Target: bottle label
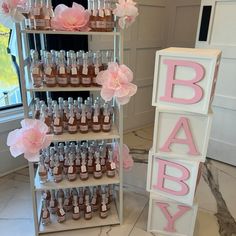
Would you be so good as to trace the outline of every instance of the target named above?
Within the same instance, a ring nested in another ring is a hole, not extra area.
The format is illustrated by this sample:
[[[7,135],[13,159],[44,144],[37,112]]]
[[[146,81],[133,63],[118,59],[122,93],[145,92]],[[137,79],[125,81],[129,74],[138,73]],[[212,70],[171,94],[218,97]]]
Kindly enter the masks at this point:
[[[109,124],[103,124],[102,126],[103,130],[110,130],[111,129],[111,125]]]
[[[89,77],[82,77],[82,84],[91,84],[91,78]]]
[[[61,216],[58,216],[57,220],[59,221],[57,222],[61,222],[65,221],[65,215]]]
[[[101,165],[100,164],[96,164],[96,171],[101,171]]]
[[[40,8],[38,7],[34,7],[33,10],[33,15],[35,16],[39,16],[40,14]]]
[[[55,126],[53,127],[54,133],[61,133],[63,131],[63,127],[61,126]]]
[[[35,27],[45,27],[45,20],[43,19],[34,19],[34,23]]]
[[[63,84],[64,85],[68,84],[68,79],[65,77],[59,77],[57,78],[58,84]]]
[[[99,70],[99,66],[97,65],[95,65],[95,74],[97,75],[100,71]],[[95,80],[96,82],[96,78],[95,76]]]
[[[86,208],[87,213],[91,212],[91,206],[89,204]]]
[[[53,170],[53,174],[56,175],[58,174],[58,167],[54,167]]]
[[[104,118],[104,122],[107,123],[109,122],[109,116],[105,116]]]
[[[75,85],[79,84],[79,78],[70,78],[70,82],[71,84],[75,84]]]
[[[97,131],[101,130],[101,125],[99,124],[95,124],[97,125],[93,124],[92,126],[93,130]]]
[[[68,125],[68,131],[71,132],[76,132],[77,130],[77,125],[71,126],[73,125]]]
[[[57,181],[61,181],[62,179],[62,174],[57,174],[59,175],[55,174],[54,175],[54,180]]]
[[[95,27],[96,29],[96,21],[90,21],[90,27],[94,29]]]
[[[71,71],[72,75],[76,75],[77,73],[77,68],[76,67],[72,67]]]
[[[111,168],[112,170],[116,169],[116,164],[113,162],[111,162]]]
[[[79,213],[79,208],[80,207],[76,206],[74,208],[74,213],[77,214]]]
[[[107,173],[108,176],[114,176],[115,174],[115,170],[108,170]]]
[[[103,158],[101,158],[101,165],[105,165],[105,159]]]
[[[96,204],[97,198],[95,197],[93,197],[91,202],[94,206]]]
[[[46,218],[42,218],[42,224],[45,225],[49,224],[50,222],[50,218],[48,217]]]
[[[83,180],[84,179],[88,178],[88,172],[82,173],[81,171],[80,176]]]
[[[91,160],[90,158],[88,161],[88,166],[92,166],[93,162],[92,158]]]
[[[82,205],[83,203],[83,197],[80,197],[79,200],[79,204]]]
[[[52,85],[53,83],[53,85],[56,84],[56,78],[54,77],[47,77],[45,78],[46,84]]]
[[[59,211],[62,216],[66,215],[65,214],[64,208],[63,210],[61,207]]]
[[[54,208],[55,206],[55,201],[51,200],[49,206],[51,207],[49,208]]]
[[[107,211],[103,212],[100,212],[101,217],[107,217],[108,213]]]
[[[73,170],[74,170],[73,166],[70,166],[68,169],[68,173],[71,174],[73,174]]]
[[[102,176],[102,172],[100,171],[98,172],[94,172],[93,175],[94,173],[94,177],[99,178]]]
[[[87,65],[83,65],[82,74],[87,75],[88,73],[88,69]]]
[[[96,123],[98,122],[98,117],[96,116],[93,117],[93,122]]]
[[[111,14],[111,13],[110,9],[105,9],[105,14],[106,16],[110,16]]]
[[[60,121],[58,117],[57,116],[54,120],[54,125],[59,125]]]
[[[65,74],[65,67],[61,66],[59,69],[59,73],[61,74]]]
[[[103,9],[99,9],[99,15],[100,17],[104,17],[104,13]]]
[[[38,67],[34,67],[32,70],[32,74],[34,75],[38,75],[40,71]]]
[[[52,68],[50,67],[46,67],[45,72],[46,75],[51,75],[52,71]]]
[[[99,28],[105,29],[106,27],[106,21],[97,21],[96,23],[96,27]]]
[[[80,125],[80,131],[84,132],[87,131],[88,131],[88,125]]]
[[[98,13],[97,9],[94,9],[93,12],[93,16],[97,16],[98,14]]]
[[[68,179],[71,180],[75,180],[77,175],[76,173],[70,174],[68,172]]]
[[[107,208],[105,204],[102,204],[102,211],[104,211],[102,212],[107,211]]]
[[[68,122],[68,123],[72,125],[74,122],[74,118],[72,117],[71,116]]]
[[[69,199],[65,199],[64,204],[64,205],[68,206],[69,204]]]

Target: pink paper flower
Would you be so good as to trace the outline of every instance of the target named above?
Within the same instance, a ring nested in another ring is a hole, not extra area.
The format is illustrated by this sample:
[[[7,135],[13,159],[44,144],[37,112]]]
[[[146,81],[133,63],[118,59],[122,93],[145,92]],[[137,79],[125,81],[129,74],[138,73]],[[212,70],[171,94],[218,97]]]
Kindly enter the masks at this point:
[[[8,134],[7,143],[8,146],[10,146],[10,151],[12,156],[15,157],[20,156],[18,155],[24,154],[24,156],[27,160],[32,162],[40,160],[39,159],[39,153],[40,149],[48,147],[50,145],[52,136],[46,134],[48,130],[48,126],[43,122],[39,120],[33,119],[25,119],[21,121],[21,123],[22,128],[21,129],[17,129],[13,131]]]
[[[112,63],[108,63],[108,69],[104,71],[101,71],[97,76],[96,80],[98,84],[102,85],[101,94],[102,98],[106,101],[110,101],[114,97],[116,97],[118,103],[122,105],[127,104],[129,101],[131,96],[133,96],[137,91],[137,86],[131,83],[133,79],[133,73],[127,66],[123,65],[118,65],[117,63],[111,62]]]
[[[126,170],[131,170],[134,164],[133,158],[132,157],[129,153],[130,151],[127,145],[125,144],[123,144],[123,168]],[[116,164],[117,167],[119,167],[119,146],[116,142],[113,149],[113,160]]]
[[[119,16],[119,20],[118,22],[121,28],[123,29],[129,27],[135,20],[138,15],[138,9],[135,5],[137,4],[132,0],[119,0],[119,2],[120,3],[116,4],[116,7],[113,12],[118,18]]]
[[[76,3],[73,3],[71,8],[63,4],[60,4],[55,8],[54,13],[55,17],[52,20],[52,27],[57,30],[61,30],[76,31],[74,30],[83,31],[89,31],[90,29],[88,26],[90,15],[89,11],[84,9],[85,8],[81,5]]]

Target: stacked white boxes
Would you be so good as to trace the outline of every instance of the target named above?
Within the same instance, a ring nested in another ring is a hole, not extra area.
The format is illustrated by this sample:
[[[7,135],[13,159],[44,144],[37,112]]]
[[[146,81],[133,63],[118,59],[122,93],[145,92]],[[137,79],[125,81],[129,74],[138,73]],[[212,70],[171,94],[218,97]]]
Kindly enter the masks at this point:
[[[147,189],[150,193],[149,211],[147,231],[158,233],[164,235],[187,236],[193,236],[198,205],[194,200],[197,185],[201,175],[201,165],[205,161],[211,128],[212,118],[211,104],[214,96],[217,77],[221,54],[221,51],[213,49],[168,48],[163,50],[157,51],[156,56],[152,104],[156,107],[155,124],[153,142],[153,146],[149,153],[147,184]]]

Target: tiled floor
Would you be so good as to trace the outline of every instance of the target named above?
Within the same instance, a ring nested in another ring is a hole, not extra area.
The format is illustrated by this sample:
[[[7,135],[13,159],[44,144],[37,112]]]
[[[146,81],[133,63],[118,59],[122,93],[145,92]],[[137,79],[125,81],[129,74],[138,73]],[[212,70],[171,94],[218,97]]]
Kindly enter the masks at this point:
[[[125,181],[126,185],[124,193],[124,224],[120,226],[104,227],[64,232],[53,234],[47,234],[47,236],[72,236],[76,235],[85,236],[142,236],[155,235],[146,232],[147,217],[148,211],[148,195],[145,190],[147,159],[148,151],[152,143],[152,127],[129,133],[125,135],[125,143],[129,146],[134,158],[136,162],[132,171],[125,173]],[[204,171],[204,178],[201,179],[196,196],[199,206],[198,215],[196,225],[195,236],[236,236],[236,224],[234,219],[236,218],[236,206],[235,202],[236,196],[236,168],[217,162],[209,160]],[[29,182],[28,170],[27,168],[4,177],[0,178],[0,236],[34,236],[31,201]],[[221,228],[218,224],[218,219],[223,215],[220,220]],[[216,187],[211,191],[213,185]],[[212,178],[207,177],[212,176]]]

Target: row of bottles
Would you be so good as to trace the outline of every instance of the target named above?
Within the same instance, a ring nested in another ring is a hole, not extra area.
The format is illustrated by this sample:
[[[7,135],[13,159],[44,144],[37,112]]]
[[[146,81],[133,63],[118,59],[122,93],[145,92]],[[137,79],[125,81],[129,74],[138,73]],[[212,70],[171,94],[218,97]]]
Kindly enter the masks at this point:
[[[110,132],[112,126],[113,108],[110,103],[105,103],[102,105],[99,97],[92,101],[91,97],[88,97],[83,103],[83,99],[79,96],[75,101],[71,96],[66,100],[60,97],[57,101],[50,98],[47,99],[47,104],[43,101],[35,98],[34,114],[34,118],[42,120],[48,127],[48,133],[52,133],[56,135],[60,135],[65,131],[71,134],[74,134],[78,132],[83,133],[88,133],[90,130],[94,132]]]
[[[58,222],[60,223],[64,222],[71,217],[74,220],[78,220],[83,217],[86,220],[91,220],[93,216],[97,212],[102,219],[109,217],[109,213],[113,199],[113,185],[107,185],[105,186],[83,187],[63,190],[62,189],[49,191],[49,190],[42,192],[43,199],[42,204],[41,215],[42,225],[48,225],[51,221],[51,217],[56,216]]]
[[[88,180],[91,175],[96,179],[102,178],[104,174],[109,178],[115,177],[116,173],[116,165],[113,159],[113,151],[111,145],[107,144],[103,142],[99,144],[95,141],[91,142],[79,142],[76,144],[75,142],[59,143],[55,143],[54,147],[50,147],[46,149],[42,150],[40,157],[38,175],[39,173],[40,182],[44,183],[48,181],[50,175],[56,183],[60,182],[64,179],[71,181],[75,181],[79,175],[80,180]]]
[[[99,51],[95,52],[91,51],[87,52],[81,51],[76,52],[72,50],[68,51],[62,50],[58,51],[52,50],[50,52],[43,50],[40,51],[40,57],[38,51],[34,50],[31,50],[31,75],[32,83],[34,87],[40,87],[44,84],[48,87],[54,87],[58,85],[60,87],[77,87],[81,86],[84,87],[99,86],[96,81],[97,74],[101,71],[107,69],[108,63],[113,61],[113,51]]]
[[[113,31],[115,26],[115,22],[113,12],[114,7],[115,9],[115,2],[117,1],[111,0],[88,0],[88,9],[90,13],[89,26],[92,31],[107,32]],[[27,5],[28,5],[27,10],[26,19],[25,23],[26,27],[32,30],[50,30],[52,29],[51,25],[51,21],[54,16],[51,0],[30,0]]]

